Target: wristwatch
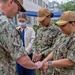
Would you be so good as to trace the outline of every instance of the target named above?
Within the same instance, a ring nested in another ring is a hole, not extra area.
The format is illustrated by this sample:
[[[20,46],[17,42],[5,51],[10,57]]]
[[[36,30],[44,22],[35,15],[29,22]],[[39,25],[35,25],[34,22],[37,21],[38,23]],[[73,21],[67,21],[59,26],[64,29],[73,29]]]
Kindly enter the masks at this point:
[[[51,66],[52,65],[52,61],[48,61],[48,65]]]

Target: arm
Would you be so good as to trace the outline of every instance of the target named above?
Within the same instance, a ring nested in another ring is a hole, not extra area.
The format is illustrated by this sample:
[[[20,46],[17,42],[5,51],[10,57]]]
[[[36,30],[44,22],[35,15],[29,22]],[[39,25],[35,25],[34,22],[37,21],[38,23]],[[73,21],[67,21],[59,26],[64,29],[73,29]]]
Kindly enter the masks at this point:
[[[75,63],[70,60],[66,58],[64,59],[57,60],[53,61],[50,61],[50,63],[46,62],[43,64],[42,71],[45,72],[46,72],[46,71],[48,67],[49,66],[61,68],[73,66]]]
[[[36,69],[37,67],[30,59],[27,55],[25,56],[23,56],[17,59],[16,60],[17,64],[18,63],[22,66],[29,69]]]
[[[52,61],[52,65],[50,66],[57,67],[66,67],[73,66],[75,63],[70,60],[66,58],[65,59],[55,60],[57,61]]]

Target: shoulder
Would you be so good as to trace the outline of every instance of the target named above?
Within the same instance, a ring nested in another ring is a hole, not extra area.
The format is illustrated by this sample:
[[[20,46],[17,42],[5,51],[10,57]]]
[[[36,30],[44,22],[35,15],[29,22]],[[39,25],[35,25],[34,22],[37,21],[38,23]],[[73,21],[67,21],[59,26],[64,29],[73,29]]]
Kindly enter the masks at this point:
[[[51,25],[49,28],[50,33],[54,34],[55,35],[61,35],[62,33],[60,29],[60,28],[55,25]]]
[[[59,27],[55,25],[51,25],[50,28],[51,30],[55,30],[60,31],[60,28]]]
[[[75,42],[75,32],[73,32],[69,37],[71,38],[68,40]]]
[[[71,34],[67,39],[67,47],[70,47],[75,45],[75,32]]]
[[[26,28],[31,31],[33,31],[35,30],[31,27],[27,26]]]
[[[43,30],[43,27],[41,27],[36,31],[39,32]]]

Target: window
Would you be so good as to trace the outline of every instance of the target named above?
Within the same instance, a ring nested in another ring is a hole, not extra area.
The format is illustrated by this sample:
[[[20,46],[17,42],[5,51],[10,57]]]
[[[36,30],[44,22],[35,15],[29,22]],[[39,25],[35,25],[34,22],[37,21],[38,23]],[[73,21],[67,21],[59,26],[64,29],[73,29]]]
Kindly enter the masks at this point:
[[[46,3],[46,8],[48,8],[48,5]]]
[[[45,7],[45,3],[44,1],[42,6]]]
[[[34,24],[37,24],[36,17],[34,17]]]
[[[36,3],[36,0],[33,0],[34,3]]]
[[[42,6],[42,0],[38,0],[38,5],[41,6]]]

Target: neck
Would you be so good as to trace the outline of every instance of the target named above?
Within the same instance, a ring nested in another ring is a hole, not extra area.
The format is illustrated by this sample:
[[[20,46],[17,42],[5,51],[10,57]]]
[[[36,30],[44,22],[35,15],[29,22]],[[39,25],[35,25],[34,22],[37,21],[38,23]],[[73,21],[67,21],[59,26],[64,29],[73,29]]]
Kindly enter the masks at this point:
[[[71,30],[71,33],[75,32],[75,28],[74,26]]]
[[[7,17],[7,11],[6,4],[5,6],[2,2],[0,5],[0,9]]]

